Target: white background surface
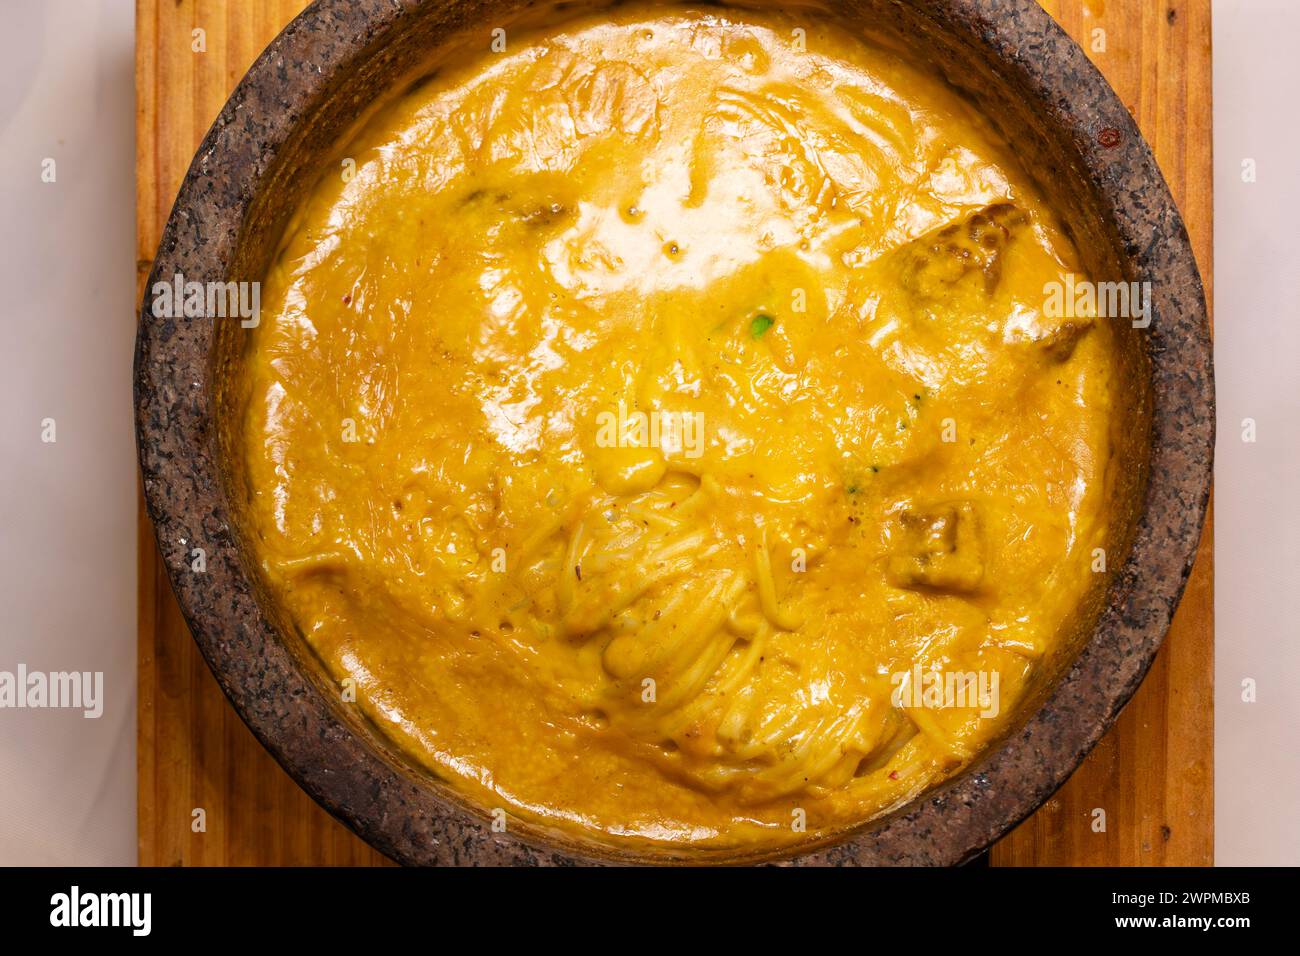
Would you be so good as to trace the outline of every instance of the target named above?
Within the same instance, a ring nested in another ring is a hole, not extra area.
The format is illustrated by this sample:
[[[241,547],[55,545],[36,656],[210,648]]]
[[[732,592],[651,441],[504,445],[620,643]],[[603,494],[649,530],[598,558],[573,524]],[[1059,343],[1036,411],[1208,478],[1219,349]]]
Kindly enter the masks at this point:
[[[103,717],[90,721],[74,710],[0,710],[0,864],[132,864],[136,861],[135,736],[136,481],[130,394],[134,320],[134,177],[133,4],[128,0],[0,0],[4,25],[0,40],[0,289],[4,290],[0,398],[0,669],[104,671]],[[41,443],[41,421],[55,418],[57,442]],[[56,183],[41,182],[42,160],[56,160]]]
[[[1215,508],[1216,602],[1215,776],[1216,794],[1216,862],[1222,865],[1300,864],[1300,497],[1300,132],[1297,128],[1300,62],[1294,42],[1300,35],[1300,4],[1294,0],[1219,0],[1214,4],[1215,306],[1218,401]],[[1259,699],[1253,704],[1242,701],[1242,681],[1255,680]],[[1244,443],[1242,424],[1248,417],[1256,422],[1257,442]],[[1242,162],[1254,159],[1258,181],[1242,182]]]
[[[100,720],[84,720],[78,711],[0,711],[0,864],[131,864],[135,862],[135,469],[130,396],[134,317],[133,4],[130,0],[0,0],[6,17],[0,53],[0,286],[7,293],[0,373],[0,670],[103,670],[107,704]],[[1300,509],[1295,496],[1300,458],[1300,314],[1300,186],[1295,101],[1300,95],[1300,4],[1292,0],[1219,0],[1215,3],[1216,307],[1219,443],[1217,463],[1216,857],[1219,864],[1300,864]],[[57,419],[58,443],[41,444],[39,423],[48,416]],[[1256,444],[1241,442],[1241,420],[1250,416],[1259,424]],[[1258,183],[1241,183],[1242,159],[1257,161]],[[1259,702],[1241,702],[1241,681],[1258,681]],[[57,183],[40,182],[41,161],[57,160]]]

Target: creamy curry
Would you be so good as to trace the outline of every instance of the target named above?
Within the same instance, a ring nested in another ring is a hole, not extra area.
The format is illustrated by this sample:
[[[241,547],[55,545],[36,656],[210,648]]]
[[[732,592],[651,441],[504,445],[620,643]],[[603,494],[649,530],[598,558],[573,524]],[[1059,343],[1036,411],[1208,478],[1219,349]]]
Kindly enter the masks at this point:
[[[255,549],[275,597],[350,699],[398,744],[486,812],[602,842],[757,849],[817,838],[902,805],[968,762],[1009,725],[1035,674],[1098,579],[1115,374],[1113,331],[1089,317],[1049,318],[1044,291],[1081,273],[1077,253],[1011,151],[962,97],[899,51],[822,24],[765,14],[623,9],[542,32],[481,39],[371,118],[303,205],[263,286],[263,317],[249,348],[242,444]]]

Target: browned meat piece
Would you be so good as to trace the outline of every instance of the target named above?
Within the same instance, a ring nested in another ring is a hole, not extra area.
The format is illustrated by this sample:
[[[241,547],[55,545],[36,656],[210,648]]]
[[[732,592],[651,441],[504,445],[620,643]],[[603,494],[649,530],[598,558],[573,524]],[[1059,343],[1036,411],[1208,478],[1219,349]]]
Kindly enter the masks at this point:
[[[1049,359],[1059,363],[1068,361],[1082,337],[1094,326],[1094,320],[1090,318],[1063,320],[1054,327],[1045,331],[1033,340],[1034,344],[1040,347]]]
[[[1003,202],[989,205],[962,220],[917,239],[904,250],[903,284],[920,298],[932,299],[940,297],[968,275],[977,271],[982,277],[984,293],[992,294],[1001,276],[1002,256],[1008,244],[1028,222],[1023,212],[1013,204]]]
[[[984,572],[983,545],[979,522],[973,504],[960,502],[915,509],[909,506],[898,513],[890,534],[893,551],[886,564],[886,578],[892,585],[902,588],[925,588],[956,592],[972,592],[982,584]]]

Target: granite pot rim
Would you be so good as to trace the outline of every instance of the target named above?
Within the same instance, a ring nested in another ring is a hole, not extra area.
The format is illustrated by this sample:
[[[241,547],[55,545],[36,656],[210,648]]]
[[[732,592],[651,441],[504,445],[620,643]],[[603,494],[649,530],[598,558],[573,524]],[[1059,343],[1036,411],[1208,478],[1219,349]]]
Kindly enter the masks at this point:
[[[483,820],[396,768],[341,719],[297,666],[257,602],[238,556],[216,452],[213,399],[205,363],[213,338],[212,322],[155,318],[147,291],[174,274],[226,276],[245,216],[293,125],[303,117],[332,75],[427,0],[316,0],[269,45],[243,78],[200,145],[167,222],[141,306],[134,375],[136,433],[145,500],[169,579],[195,641],[235,710],[274,757],[313,798],[382,853],[407,864],[633,862],[643,859],[633,852],[605,860],[529,835],[493,834]],[[866,825],[833,844],[776,854],[781,863],[846,865],[952,865],[973,857],[1039,807],[1075,770],[1135,692],[1164,639],[1195,559],[1208,503],[1214,446],[1214,391],[1208,310],[1185,227],[1153,156],[1127,110],[1082,51],[1033,0],[927,0],[1033,89],[1044,111],[1072,134],[1072,144],[1115,223],[1122,258],[1137,275],[1160,275],[1147,347],[1152,381],[1151,474],[1130,554],[1112,581],[1101,616],[1077,659],[1028,721],[974,766],[895,813]],[[200,538],[208,545],[207,572],[190,573],[189,545]]]

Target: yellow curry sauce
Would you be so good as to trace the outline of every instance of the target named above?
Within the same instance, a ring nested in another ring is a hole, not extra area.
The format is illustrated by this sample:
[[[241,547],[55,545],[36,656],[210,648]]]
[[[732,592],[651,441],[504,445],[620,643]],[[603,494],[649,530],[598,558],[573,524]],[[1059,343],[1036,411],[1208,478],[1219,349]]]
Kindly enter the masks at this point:
[[[778,15],[640,10],[579,21],[454,60],[371,119],[299,213],[263,288],[263,317],[250,349],[243,442],[255,547],[275,596],[337,680],[353,679],[359,707],[405,749],[481,806],[585,837],[752,849],[820,836],[898,806],[964,764],[1007,725],[1026,684],[1094,583],[1093,550],[1103,545],[1115,340],[1104,324],[1046,317],[1044,287],[1080,270],[1076,253],[1011,153],[953,90],[890,49]],[[926,697],[949,674],[978,675],[984,696]]]

